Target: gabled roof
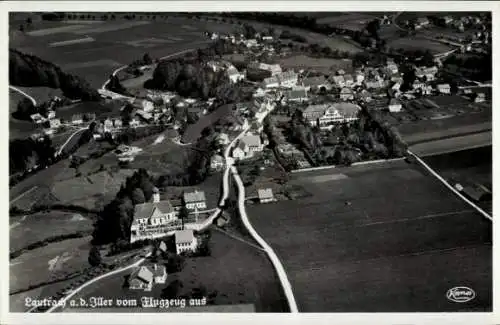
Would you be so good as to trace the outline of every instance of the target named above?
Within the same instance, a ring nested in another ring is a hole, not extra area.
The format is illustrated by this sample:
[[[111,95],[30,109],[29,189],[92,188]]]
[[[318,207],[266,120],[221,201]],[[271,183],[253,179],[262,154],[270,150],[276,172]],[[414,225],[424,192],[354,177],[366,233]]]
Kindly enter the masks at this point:
[[[394,98],[390,100],[389,105],[398,105],[402,104],[396,99]]]
[[[134,280],[132,279],[137,279],[142,282],[149,283],[151,283],[153,279],[153,274],[150,269],[145,266],[141,266],[133,271],[130,276],[129,281]]]
[[[200,202],[205,201],[205,195],[204,191],[200,191],[196,190],[192,192],[185,192],[183,195],[184,202],[187,203]]]
[[[266,188],[268,189],[258,189],[258,195],[259,199],[270,199],[274,198],[273,192],[271,188]]]
[[[244,136],[240,141],[242,143],[247,146],[260,146],[261,144],[260,137],[256,135],[246,135],[248,136]]]
[[[318,76],[316,77],[310,77],[303,80],[303,85],[306,86],[318,86],[326,83],[326,78],[323,76]]]
[[[176,231],[175,234],[175,243],[177,244],[186,243],[190,243],[192,242],[194,238],[194,234],[193,230],[189,229],[188,230],[184,230]]]
[[[351,89],[347,88],[343,88],[340,93],[341,94],[351,94],[353,93]]]
[[[170,213],[174,211],[170,201],[166,200],[156,202],[149,202],[135,205],[134,212],[134,219],[145,219],[150,218],[155,210],[157,209],[163,214]]]

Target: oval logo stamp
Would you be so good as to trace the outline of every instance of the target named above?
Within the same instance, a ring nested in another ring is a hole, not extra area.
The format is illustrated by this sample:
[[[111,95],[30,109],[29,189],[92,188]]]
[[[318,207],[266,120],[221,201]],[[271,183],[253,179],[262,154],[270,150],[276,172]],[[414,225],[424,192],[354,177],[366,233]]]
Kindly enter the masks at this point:
[[[474,291],[470,288],[461,286],[459,287],[455,287],[448,290],[446,294],[447,299],[454,302],[463,303],[470,301],[474,299],[476,295]]]

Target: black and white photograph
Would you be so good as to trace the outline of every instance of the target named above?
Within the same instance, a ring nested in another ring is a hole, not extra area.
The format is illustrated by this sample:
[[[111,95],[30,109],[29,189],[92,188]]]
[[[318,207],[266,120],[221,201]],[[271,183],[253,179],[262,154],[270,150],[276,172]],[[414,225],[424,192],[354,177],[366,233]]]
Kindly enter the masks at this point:
[[[9,314],[178,313],[493,313],[493,50],[492,10],[477,11],[471,1],[468,10],[446,10],[446,6],[428,6],[427,10],[368,11],[354,10],[300,11],[264,11],[264,2],[256,1],[253,11],[196,9],[173,11],[168,9],[123,11],[118,4],[105,11],[79,6],[73,10],[9,10],[8,15],[8,86],[8,170],[9,174],[8,255],[8,274],[3,274]]]

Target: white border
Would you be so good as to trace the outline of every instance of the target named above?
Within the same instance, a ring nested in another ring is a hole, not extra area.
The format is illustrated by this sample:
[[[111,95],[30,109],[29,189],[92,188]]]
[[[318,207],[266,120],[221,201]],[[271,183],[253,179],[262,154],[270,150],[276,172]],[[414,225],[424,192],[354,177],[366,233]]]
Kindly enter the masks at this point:
[[[500,83],[497,63],[499,59],[497,39],[500,32],[499,13],[500,3],[484,1],[382,1],[340,2],[312,1],[302,1],[150,1],[87,1],[9,1],[0,3],[0,22],[2,49],[0,56],[4,73],[2,77],[3,111],[5,118],[0,121],[4,124],[0,130],[4,144],[4,154],[1,162],[3,170],[8,170],[8,86],[8,38],[8,11],[90,11],[125,11],[237,11],[310,11],[312,7],[317,11],[433,11],[493,11],[493,20],[494,86]],[[8,195],[8,176],[2,184],[2,204],[6,213],[2,219],[3,225],[0,229],[5,232],[1,237],[0,250],[3,263],[0,263],[0,324],[85,324],[94,323],[117,324],[180,323],[207,324],[213,321],[222,324],[237,322],[241,324],[254,324],[258,322],[280,322],[292,324],[316,322],[323,324],[397,323],[414,324],[495,324],[500,322],[500,318],[494,313],[379,313],[375,314],[361,313],[353,314],[323,313],[319,314],[307,313],[298,315],[282,314],[182,314],[171,313],[151,314],[74,314],[65,313],[49,314],[34,314],[8,313],[8,290],[9,274],[8,251],[9,240]],[[494,88],[492,101],[496,104],[499,99],[498,89]],[[493,125],[498,123],[499,113],[493,108]],[[493,299],[494,311],[499,311],[500,299]],[[493,129],[493,143],[498,142],[500,135]],[[493,211],[497,211],[498,202],[496,194],[493,201]],[[493,179],[495,184],[498,177],[497,168],[493,168]],[[493,263],[494,272],[500,268],[495,257]],[[493,297],[497,297],[498,287],[494,281]],[[493,228],[495,238],[498,231],[496,224]],[[496,149],[493,145],[493,153],[495,157]]]

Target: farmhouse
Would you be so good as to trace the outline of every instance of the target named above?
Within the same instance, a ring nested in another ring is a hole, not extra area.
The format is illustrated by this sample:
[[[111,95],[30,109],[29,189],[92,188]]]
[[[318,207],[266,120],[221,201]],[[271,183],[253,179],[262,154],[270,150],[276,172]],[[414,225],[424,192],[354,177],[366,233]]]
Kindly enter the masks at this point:
[[[184,192],[183,197],[183,203],[188,210],[202,210],[207,208],[206,202],[205,193],[204,191],[200,191],[196,190],[192,192]]]
[[[154,279],[153,278],[153,274],[149,268],[145,266],[141,266],[136,269],[130,274],[128,282],[129,288],[133,290],[138,290],[151,291],[153,284]]]
[[[235,67],[231,67],[226,70],[226,74],[232,83],[236,83],[244,79],[244,75],[239,72]]]
[[[130,242],[132,243],[138,240],[158,238],[163,236],[172,231],[182,229],[182,223],[177,219],[175,211],[169,200],[159,201],[159,195],[153,195],[153,202],[149,202],[136,205],[134,209],[134,218],[131,227],[131,235]]]
[[[343,123],[353,121],[358,119],[358,113],[361,109],[358,105],[350,103],[333,103],[327,104],[311,105],[306,108],[303,113],[304,118],[313,126],[328,127],[333,124],[338,123]]]
[[[60,119],[50,119],[49,122],[49,126],[51,129],[55,129],[59,127],[60,127],[61,124]]]
[[[183,230],[179,231],[175,231],[175,238],[176,254],[180,254],[184,252],[192,252],[196,251],[197,245],[197,240],[195,236],[194,235],[193,230]]]
[[[74,114],[72,117],[72,124],[76,125],[84,123],[83,122],[83,118],[81,114]]]
[[[164,284],[166,282],[167,276],[166,267],[163,265],[159,265],[155,263],[152,268],[152,272],[154,277],[154,283],[160,284]]]
[[[260,136],[254,135],[247,135],[242,138],[239,142],[238,146],[233,150],[233,157],[239,159],[244,159],[253,157],[256,152],[261,152],[265,146],[261,142]]]
[[[271,188],[267,188],[265,189],[260,189],[258,190],[258,194],[259,202],[262,203],[267,203],[275,201],[275,200],[272,189]]]
[[[417,21],[415,25],[415,28],[418,29],[428,26],[430,23],[428,18],[424,17],[421,17],[417,18]]]
[[[402,106],[400,102],[396,99],[391,99],[389,103],[388,108],[390,112],[400,112],[402,108]]]
[[[451,88],[449,84],[439,84],[436,86],[439,93],[446,94],[450,94],[451,92]]]

